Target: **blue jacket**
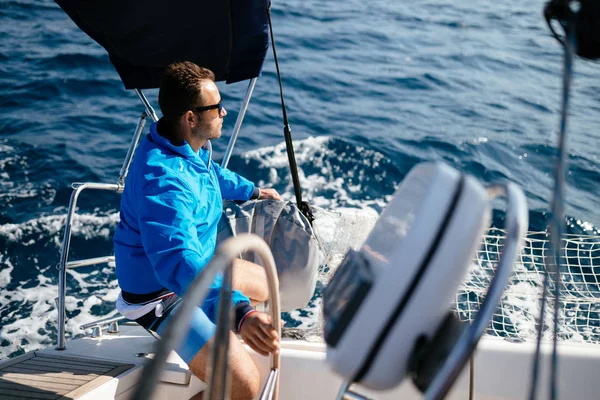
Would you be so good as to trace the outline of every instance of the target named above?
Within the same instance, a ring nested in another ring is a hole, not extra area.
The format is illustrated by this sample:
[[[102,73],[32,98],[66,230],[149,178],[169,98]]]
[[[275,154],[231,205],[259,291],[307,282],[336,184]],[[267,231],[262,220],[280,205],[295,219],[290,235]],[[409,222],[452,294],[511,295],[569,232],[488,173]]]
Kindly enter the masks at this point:
[[[150,128],[150,132],[138,147],[128,175],[121,201],[120,218],[114,237],[117,279],[122,290],[136,294],[146,294],[166,288],[182,296],[188,286],[213,256],[216,246],[217,228],[222,212],[222,199],[239,200],[248,200],[254,192],[254,184],[239,175],[221,167],[210,159],[209,151],[202,147],[197,154],[187,142],[180,146],[173,146],[169,140],[157,134],[155,122]],[[203,306],[209,316],[217,301],[221,280],[220,275],[215,281]],[[238,291],[233,291],[233,303],[249,302],[248,298]]]

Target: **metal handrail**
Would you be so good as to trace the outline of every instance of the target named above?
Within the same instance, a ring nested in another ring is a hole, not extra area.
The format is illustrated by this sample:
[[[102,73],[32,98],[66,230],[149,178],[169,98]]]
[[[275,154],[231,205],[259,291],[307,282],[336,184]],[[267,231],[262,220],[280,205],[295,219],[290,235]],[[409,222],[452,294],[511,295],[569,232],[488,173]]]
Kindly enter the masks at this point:
[[[218,400],[229,398],[228,387],[228,361],[230,315],[232,288],[232,268],[227,268],[223,275],[223,283],[221,289],[218,311],[212,362],[211,374],[206,396],[207,400]],[[280,307],[278,279],[275,264],[270,249],[263,240],[259,238],[260,247],[254,249],[264,261],[270,298],[272,318],[272,325],[278,333],[279,338],[281,336],[280,319],[281,312]],[[278,381],[279,355],[275,356],[271,355],[271,371],[269,375],[271,381],[267,380],[261,398],[269,399],[278,399]],[[249,236],[245,238],[241,235],[235,238],[241,243],[237,247],[246,246],[243,242],[257,240],[258,236]],[[248,250],[239,248],[236,257]],[[235,250],[236,243],[232,243],[230,251]],[[266,250],[261,247],[267,246]],[[270,261],[267,256],[271,256]]]
[[[136,90],[146,109],[146,110],[140,117],[137,124],[125,159],[121,169],[118,183],[115,184],[90,182],[86,183],[72,183],[73,191],[70,200],[65,227],[59,263],[58,267],[59,271],[58,298],[57,306],[58,308],[58,334],[56,350],[66,350],[65,340],[66,330],[65,332],[66,311],[65,307],[66,287],[66,273],[68,269],[114,261],[114,256],[108,256],[68,262],[73,222],[78,199],[81,192],[87,189],[115,191],[120,194],[124,189],[125,180],[145,123],[145,119],[149,114],[154,120],[157,116],[141,90]]]
[[[352,382],[346,379],[342,384],[340,388],[336,397],[336,400],[371,400],[371,399],[360,394],[350,390],[350,386],[352,385]]]
[[[279,369],[271,369],[268,376],[262,393],[259,400],[270,400],[276,397],[276,387],[279,377]]]
[[[66,268],[71,269],[80,267],[100,264],[114,262],[116,258],[113,256],[106,256],[102,257],[91,258],[67,262]]]
[[[505,220],[507,232],[507,238],[504,244],[496,272],[475,320],[463,331],[443,365],[425,392],[424,398],[428,400],[442,400],[448,392],[476,347],[479,340],[488,326],[493,314],[499,303],[511,273],[513,264],[518,254],[528,227],[528,210],[525,196],[520,188],[511,182],[505,185],[496,185],[488,188],[488,193],[491,199],[502,195],[509,201]]]
[[[528,210],[525,196],[520,188],[512,183],[489,186],[487,192],[490,199],[502,196],[507,198],[508,202],[506,217],[506,237],[496,272],[475,319],[471,324],[460,333],[449,354],[425,391],[423,396],[427,400],[443,400],[475,349],[478,342],[488,326],[491,318],[499,303],[511,273],[513,264],[518,255],[527,231],[528,221]],[[368,398],[349,389],[353,382],[349,380],[344,380],[335,400],[367,400]]]
[[[228,399],[231,397],[229,375],[227,374],[228,364],[228,351],[230,344],[230,336],[231,314],[230,310],[232,302],[232,268],[226,268],[223,274],[222,284],[219,295],[218,311],[214,336],[215,340],[212,346],[211,363],[211,373],[207,383],[207,389],[203,398],[209,400]]]
[[[270,298],[272,326],[281,338],[281,322],[278,279],[273,256],[267,244],[258,236],[251,234],[242,234],[228,239],[218,247],[212,259],[196,277],[187,289],[181,306],[173,316],[168,327],[157,343],[154,357],[144,368],[137,387],[132,397],[133,400],[144,400],[152,397],[152,393],[161,372],[171,351],[178,347],[181,340],[194,310],[206,296],[217,274],[227,268],[231,268],[232,260],[241,254],[251,250],[257,251],[265,266]],[[278,351],[276,354],[271,353],[270,369],[279,369],[280,363],[280,356]],[[277,400],[278,386],[278,373],[275,377],[274,387],[271,391]],[[226,368],[221,368],[222,372],[226,373]],[[218,336],[215,340],[219,340]]]
[[[66,287],[66,274],[68,261],[68,257],[71,239],[71,230],[76,208],[77,201],[80,194],[83,190],[88,189],[107,190],[119,192],[123,190],[123,186],[118,184],[86,183],[74,183],[67,216],[59,265],[58,264],[59,274],[59,280],[58,289],[59,293],[58,300],[58,342],[56,350],[63,350],[66,348],[65,343],[65,331],[66,311],[65,307]]]

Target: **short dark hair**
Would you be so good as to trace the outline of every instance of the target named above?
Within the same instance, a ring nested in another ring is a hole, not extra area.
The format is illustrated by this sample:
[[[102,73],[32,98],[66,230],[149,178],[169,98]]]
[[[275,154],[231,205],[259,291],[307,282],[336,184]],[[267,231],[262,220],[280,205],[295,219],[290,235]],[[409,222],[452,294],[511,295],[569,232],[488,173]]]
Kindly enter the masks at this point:
[[[165,70],[162,79],[158,95],[159,105],[165,119],[172,121],[183,114],[188,110],[198,107],[202,105],[202,96],[201,89],[203,80],[208,80],[215,81],[215,76],[213,72],[207,68],[201,67],[191,62],[187,61],[170,64]]]

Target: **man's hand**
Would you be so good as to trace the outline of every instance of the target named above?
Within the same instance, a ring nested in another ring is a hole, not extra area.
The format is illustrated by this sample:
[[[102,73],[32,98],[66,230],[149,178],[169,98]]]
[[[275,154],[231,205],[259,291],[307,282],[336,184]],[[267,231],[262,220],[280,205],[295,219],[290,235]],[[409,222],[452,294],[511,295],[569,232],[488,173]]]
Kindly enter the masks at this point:
[[[264,199],[281,200],[280,196],[276,190],[272,188],[266,188],[264,189],[260,189],[260,194],[259,199]]]
[[[279,338],[276,330],[272,327],[270,315],[260,312],[252,312],[251,314],[247,315],[243,321],[239,332],[245,343],[258,353],[265,356],[272,352],[279,350]]]

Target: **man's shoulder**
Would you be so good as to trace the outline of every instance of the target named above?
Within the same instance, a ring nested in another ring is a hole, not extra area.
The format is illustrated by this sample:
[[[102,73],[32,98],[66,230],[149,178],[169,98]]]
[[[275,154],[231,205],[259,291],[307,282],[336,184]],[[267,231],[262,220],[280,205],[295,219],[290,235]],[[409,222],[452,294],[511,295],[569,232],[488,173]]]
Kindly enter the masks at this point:
[[[164,151],[160,148],[155,146],[140,145],[133,164],[130,173],[137,176],[141,185],[145,186],[149,184],[163,185],[167,184],[184,187],[187,186],[181,172],[184,171],[184,161],[180,156]]]
[[[143,173],[151,173],[165,175],[169,175],[182,168],[183,164],[183,160],[180,156],[165,150],[146,141],[141,144],[136,152],[136,156],[134,161],[135,167]]]

